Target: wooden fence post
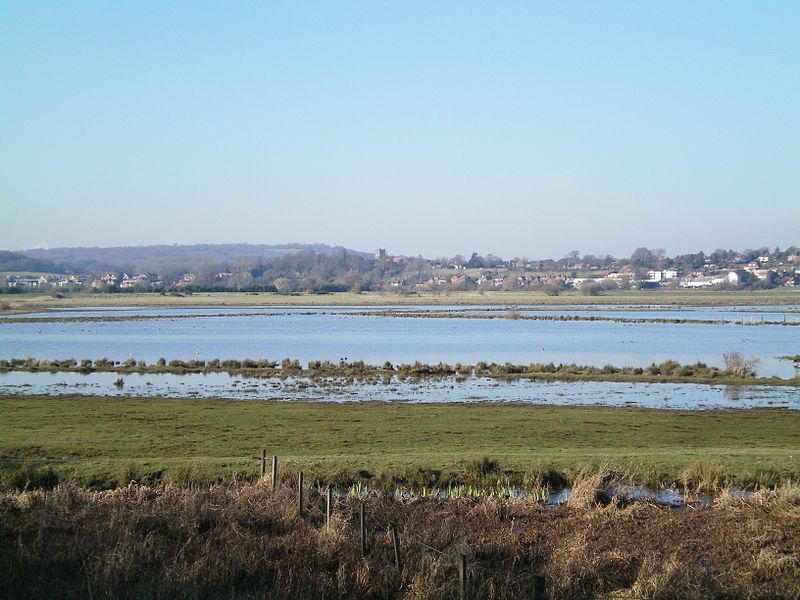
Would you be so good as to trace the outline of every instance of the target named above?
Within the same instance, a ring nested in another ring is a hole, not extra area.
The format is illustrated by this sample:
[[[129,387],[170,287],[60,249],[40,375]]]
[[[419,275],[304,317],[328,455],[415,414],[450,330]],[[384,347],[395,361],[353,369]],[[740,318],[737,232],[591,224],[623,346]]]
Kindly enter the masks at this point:
[[[332,488],[328,485],[326,496],[326,529],[330,530],[331,523],[332,505]]]
[[[398,572],[402,572],[402,563],[400,555],[400,547],[399,538],[396,527],[393,524],[391,527],[391,533],[394,553],[395,563]]]
[[[272,490],[275,491],[277,483],[277,456],[273,456],[272,461],[271,478]]]
[[[301,516],[303,515],[303,473],[301,470],[298,475],[298,500],[297,498],[298,506],[298,515]]]
[[[545,576],[541,575],[534,574],[532,578],[532,600],[546,600]]]
[[[260,476],[263,480],[266,474],[266,450],[262,448],[261,455],[261,461]]]
[[[466,555],[461,554],[459,562],[459,596],[460,600],[467,600],[467,559]]]
[[[366,527],[365,502],[362,500],[360,503],[360,537],[361,551],[362,557],[365,557],[367,554]]]

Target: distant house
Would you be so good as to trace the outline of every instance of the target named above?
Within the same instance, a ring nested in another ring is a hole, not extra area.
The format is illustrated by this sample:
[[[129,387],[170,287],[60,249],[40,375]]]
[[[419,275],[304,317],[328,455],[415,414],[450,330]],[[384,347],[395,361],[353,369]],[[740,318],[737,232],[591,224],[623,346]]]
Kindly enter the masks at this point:
[[[739,284],[741,279],[740,275],[736,271],[732,271],[724,275],[700,276],[696,276],[688,277],[679,283],[681,287],[691,289],[710,287],[726,283],[735,284]]]
[[[750,271],[753,276],[759,279],[766,279],[771,271],[771,269],[752,269],[754,270]]]
[[[183,275],[176,281],[175,286],[178,287],[186,287],[195,283],[196,279],[196,274],[188,273]]]
[[[741,283],[742,277],[738,272],[734,271],[730,271],[726,277],[726,281],[731,284],[737,285]]]
[[[88,279],[88,277],[84,275],[69,275],[69,276],[58,278],[55,284],[59,287],[82,286]]]
[[[9,276],[7,279],[7,283],[9,287],[16,288],[31,288],[39,286],[39,278],[31,277],[25,277]]]
[[[594,283],[601,283],[603,278],[581,277],[579,278],[575,278],[567,279],[566,283],[577,289],[581,287],[581,285],[587,282]]]
[[[118,274],[114,273],[107,273],[102,275],[94,281],[92,283],[92,287],[97,288],[105,286],[112,287],[116,287],[119,282],[119,278]]]
[[[707,276],[698,276],[687,278],[680,283],[680,287],[691,289],[715,286],[724,280],[718,278]]]
[[[648,275],[647,282],[656,283],[660,283],[669,280],[674,279],[678,277],[678,271],[674,269],[668,269],[666,270],[649,270]]]
[[[122,277],[122,280],[119,285],[120,289],[131,289],[138,286],[138,287],[151,286],[156,285],[160,283],[157,273],[144,273],[134,276],[124,273]]]

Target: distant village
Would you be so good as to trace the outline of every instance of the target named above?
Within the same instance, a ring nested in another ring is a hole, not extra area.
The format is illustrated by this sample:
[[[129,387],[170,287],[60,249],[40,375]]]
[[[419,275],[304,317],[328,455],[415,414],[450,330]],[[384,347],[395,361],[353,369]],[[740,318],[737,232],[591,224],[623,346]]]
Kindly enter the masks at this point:
[[[384,249],[377,249],[370,258],[359,257],[360,263],[348,263],[346,271],[332,273],[323,285],[313,273],[314,262],[309,267],[297,266],[277,271],[273,279],[266,278],[263,267],[238,271],[234,269],[165,275],[154,272],[105,272],[94,274],[6,274],[0,282],[10,292],[82,291],[107,292],[246,290],[289,292],[308,291],[345,291],[355,285],[361,290],[392,290],[400,292],[443,290],[507,290],[540,288],[553,294],[572,289],[592,294],[612,289],[720,289],[794,287],[800,285],[800,253],[796,249],[739,253],[719,251],[707,256],[702,253],[672,258],[665,257],[662,252],[640,248],[628,259],[582,256],[576,251],[561,259],[536,261],[523,258],[505,260],[491,255],[432,260],[391,255]],[[261,271],[261,280],[252,274]]]
[[[394,278],[387,286],[395,288],[404,288],[410,285],[417,289],[428,290],[440,288],[473,289],[513,289],[551,287],[555,290],[565,289],[731,289],[746,285],[761,287],[789,287],[800,286],[800,254],[789,254],[784,257],[766,253],[757,256],[751,260],[743,254],[734,255],[733,260],[719,264],[711,258],[705,258],[700,265],[648,268],[611,259],[606,265],[591,264],[582,260],[540,261],[513,260],[497,264],[491,269],[470,268],[469,261],[459,260],[431,263],[432,275],[421,282],[406,278]],[[384,250],[376,252],[376,258],[386,259]]]
[[[70,275],[6,276],[7,286],[13,288],[38,288],[42,289],[61,288],[65,289],[91,287],[96,290],[102,291],[110,289],[129,290],[151,290],[157,288],[162,288],[166,285],[179,288],[191,285],[195,280],[195,274],[184,274],[177,280],[165,282],[159,274],[150,272],[133,275],[126,273],[108,272],[96,276],[86,275]]]

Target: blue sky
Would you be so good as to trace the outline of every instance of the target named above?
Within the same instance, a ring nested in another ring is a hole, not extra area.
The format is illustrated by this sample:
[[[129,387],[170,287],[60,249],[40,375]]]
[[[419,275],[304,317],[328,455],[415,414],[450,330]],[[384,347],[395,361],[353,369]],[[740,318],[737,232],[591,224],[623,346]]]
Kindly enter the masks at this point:
[[[558,257],[570,250],[627,255],[637,246],[666,248],[670,252],[800,244],[800,2],[258,2],[248,3],[0,2],[0,248],[214,242],[320,242],[425,256],[475,252]]]

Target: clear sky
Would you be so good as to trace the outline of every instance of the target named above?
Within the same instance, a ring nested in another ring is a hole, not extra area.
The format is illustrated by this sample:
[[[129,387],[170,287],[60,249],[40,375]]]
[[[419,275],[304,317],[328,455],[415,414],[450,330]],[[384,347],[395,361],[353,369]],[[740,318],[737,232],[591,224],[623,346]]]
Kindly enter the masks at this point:
[[[626,256],[637,246],[666,248],[668,253],[800,243],[800,2],[472,2],[468,1],[260,2],[0,2],[0,248],[224,242],[318,242],[428,256],[493,252],[502,256],[560,256],[570,250]]]

